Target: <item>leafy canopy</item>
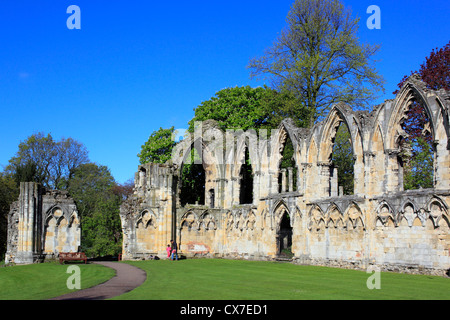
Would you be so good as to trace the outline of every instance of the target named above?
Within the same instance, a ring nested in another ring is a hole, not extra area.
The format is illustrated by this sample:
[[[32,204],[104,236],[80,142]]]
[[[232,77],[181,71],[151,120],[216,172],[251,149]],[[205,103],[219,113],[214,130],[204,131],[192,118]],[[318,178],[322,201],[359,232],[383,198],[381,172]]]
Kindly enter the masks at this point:
[[[322,118],[334,103],[343,102],[362,108],[367,108],[369,103],[376,97],[376,93],[381,89],[384,81],[382,77],[377,74],[371,59],[379,51],[379,46],[360,43],[357,35],[359,19],[352,19],[350,10],[337,0],[295,0],[287,17],[287,25],[271,47],[267,49],[262,57],[251,59],[248,65],[252,78],[261,77],[272,79],[272,86],[280,92],[287,91],[293,93],[302,106],[309,110],[310,120],[309,126],[313,125],[316,120]]]
[[[175,146],[175,142],[173,138],[175,131],[174,127],[170,127],[172,128],[166,129],[161,128],[158,130],[153,132],[150,136],[147,142],[141,147],[141,151],[138,155],[141,164],[150,163],[164,163],[170,160],[173,147]]]

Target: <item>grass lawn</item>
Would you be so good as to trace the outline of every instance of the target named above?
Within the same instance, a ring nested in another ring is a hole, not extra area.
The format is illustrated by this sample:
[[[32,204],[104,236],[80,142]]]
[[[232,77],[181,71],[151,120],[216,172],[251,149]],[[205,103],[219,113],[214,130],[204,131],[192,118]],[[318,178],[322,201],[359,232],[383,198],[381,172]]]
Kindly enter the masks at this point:
[[[20,266],[16,266],[0,268],[0,300],[44,300],[68,293],[73,292],[67,288],[67,281],[72,274],[66,272],[69,264],[63,265],[56,263],[45,263],[41,264],[36,264]],[[100,265],[92,264],[75,264],[80,267],[81,275],[81,288],[85,289],[104,282],[115,276],[115,271],[109,268]]]
[[[302,266],[285,263],[223,260],[193,259],[192,260],[170,261],[161,260],[151,261],[127,262],[143,269],[147,272],[147,280],[142,286],[117,298],[123,300],[241,300],[291,300],[366,299],[399,299],[403,300],[418,299],[446,300],[450,299],[450,279],[441,277],[410,275],[390,273],[380,273],[381,290],[368,290],[366,283],[371,274],[361,271],[336,269],[324,267]]]

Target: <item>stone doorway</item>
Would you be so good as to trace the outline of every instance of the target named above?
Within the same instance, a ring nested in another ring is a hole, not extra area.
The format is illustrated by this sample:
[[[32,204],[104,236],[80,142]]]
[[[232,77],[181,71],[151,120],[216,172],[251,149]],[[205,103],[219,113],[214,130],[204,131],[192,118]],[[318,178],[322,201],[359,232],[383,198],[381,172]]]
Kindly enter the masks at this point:
[[[277,235],[277,253],[278,257],[287,258],[291,259],[293,255],[292,250],[292,239],[293,229],[291,225],[291,221],[288,212],[285,211],[281,220],[279,228]]]

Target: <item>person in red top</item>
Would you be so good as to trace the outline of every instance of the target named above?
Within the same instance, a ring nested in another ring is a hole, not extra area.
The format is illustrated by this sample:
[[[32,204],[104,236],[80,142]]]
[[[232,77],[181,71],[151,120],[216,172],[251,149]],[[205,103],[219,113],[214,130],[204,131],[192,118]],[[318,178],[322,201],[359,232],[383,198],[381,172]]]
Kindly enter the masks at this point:
[[[166,250],[167,254],[167,258],[171,258],[171,252],[172,250],[170,244],[168,244]]]
[[[171,241],[172,247],[172,251],[171,260],[174,260],[174,257],[177,261],[178,259],[177,248],[177,244],[172,239]]]

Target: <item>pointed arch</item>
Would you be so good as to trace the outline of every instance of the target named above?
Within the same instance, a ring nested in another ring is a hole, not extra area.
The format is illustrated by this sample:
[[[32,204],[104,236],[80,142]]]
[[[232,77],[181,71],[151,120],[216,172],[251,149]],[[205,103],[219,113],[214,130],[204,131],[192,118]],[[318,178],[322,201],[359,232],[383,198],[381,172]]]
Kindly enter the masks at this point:
[[[206,211],[201,214],[199,221],[200,228],[206,230],[204,231],[209,231],[216,230],[217,228],[216,220],[215,219],[209,212],[210,211]]]
[[[136,226],[138,229],[141,225],[143,229],[148,229],[151,225],[155,230],[157,227],[157,217],[155,213],[150,209],[144,209],[140,214],[137,220],[136,221]]]
[[[406,137],[404,130],[400,127],[405,119],[406,114],[413,102],[416,101],[421,104],[430,122],[431,135],[432,135],[434,140],[436,130],[435,119],[427,98],[426,94],[418,83],[414,76],[411,76],[405,83],[397,95],[394,100],[394,104],[387,127],[392,129],[387,132],[388,136],[387,143],[387,149],[397,149],[401,137]]]
[[[182,216],[180,225],[180,229],[185,230],[186,228],[189,232],[192,228],[193,229],[197,230],[199,226],[199,218],[197,214],[194,212],[195,211],[189,210]]]
[[[355,202],[353,200],[346,210],[344,214],[344,219],[348,224],[348,226],[352,226],[355,230],[358,227],[362,227],[364,230],[366,227],[365,220],[363,212],[359,205]]]

